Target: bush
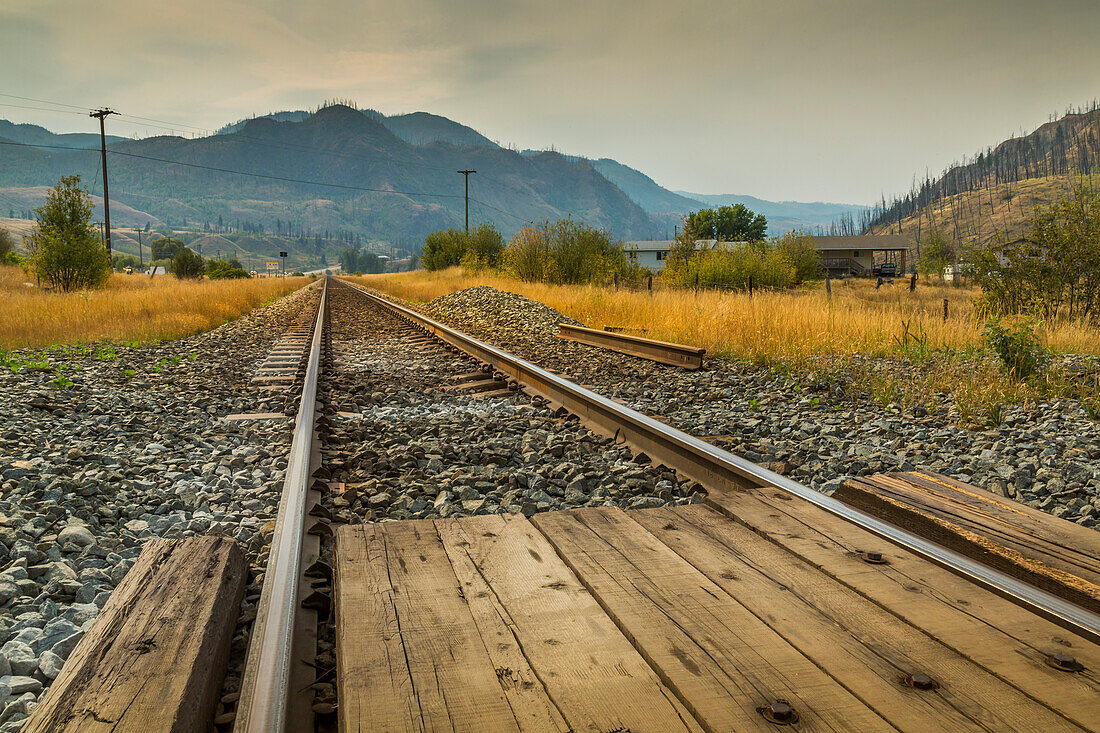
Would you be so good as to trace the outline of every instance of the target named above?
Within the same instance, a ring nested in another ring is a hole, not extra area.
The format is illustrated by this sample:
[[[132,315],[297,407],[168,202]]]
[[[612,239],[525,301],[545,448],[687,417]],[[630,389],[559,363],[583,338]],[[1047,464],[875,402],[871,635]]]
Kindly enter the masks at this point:
[[[91,198],[86,189],[79,186],[80,176],[62,177],[58,185],[49,191],[44,205],[35,210],[38,226],[34,233],[26,238],[31,266],[38,278],[64,291],[99,286],[106,282],[111,273],[111,262],[107,251],[91,223],[93,208]]]
[[[185,247],[176,253],[171,262],[171,271],[178,279],[198,279],[203,275],[204,269],[204,262],[202,256]]]
[[[1049,353],[1041,344],[1035,332],[1035,322],[1028,320],[1018,320],[1012,328],[1006,328],[999,319],[991,319],[985,326],[985,336],[991,348],[998,354],[1005,369],[1019,379],[1023,379],[1040,374],[1049,359]]]
[[[689,288],[697,283],[702,287],[724,287],[747,288],[751,277],[754,287],[787,288],[800,283],[799,267],[805,272],[819,272],[820,264],[815,251],[813,257],[818,261],[811,266],[802,243],[795,242],[792,238],[791,242],[719,243],[711,247],[691,250],[683,249],[676,258],[671,257],[661,277],[667,282]],[[798,258],[798,266],[791,258]]]
[[[492,224],[484,224],[479,226],[465,238],[463,255],[461,261],[463,268],[469,272],[476,272],[487,269],[495,269],[501,266],[505,246],[503,236]]]
[[[820,254],[813,245],[811,239],[802,232],[793,231],[785,234],[776,242],[776,249],[780,256],[784,257],[794,268],[794,284],[800,284],[807,280],[820,279],[825,273]]]
[[[464,231],[452,228],[435,232],[426,237],[422,255],[422,264],[426,270],[439,270],[460,264],[465,253],[466,235]]]
[[[13,252],[15,248],[15,243],[14,239],[8,231],[0,228],[0,263],[6,260],[9,254]]]
[[[228,261],[210,260],[206,261],[205,271],[208,278],[212,280],[223,279],[241,279],[251,277],[249,273],[245,271],[238,261],[232,259]]]
[[[514,236],[504,253],[504,266],[514,276],[530,281],[545,281],[560,284],[581,284],[590,280],[607,281],[617,274],[628,279],[638,278],[642,272],[638,264],[629,262],[621,242],[613,241],[608,232],[567,219],[562,219],[553,223],[546,221],[541,225],[524,227]]]
[[[140,267],[139,259],[132,255],[124,253],[114,253],[111,257],[111,264],[113,269],[117,272],[125,271],[126,267],[130,267],[136,270]]]

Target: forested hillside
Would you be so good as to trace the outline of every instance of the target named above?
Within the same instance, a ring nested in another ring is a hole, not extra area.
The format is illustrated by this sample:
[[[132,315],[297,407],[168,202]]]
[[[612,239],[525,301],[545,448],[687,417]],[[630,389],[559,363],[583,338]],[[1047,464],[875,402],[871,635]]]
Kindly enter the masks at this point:
[[[1100,109],[1094,105],[1043,125],[1027,136],[1009,139],[949,169],[937,179],[926,178],[904,195],[881,203],[862,218],[862,228],[869,233],[908,233],[919,243],[935,234],[961,245],[1003,243],[1025,235],[1036,206],[1048,204],[1083,183],[1092,186],[1092,172],[1100,159]]]

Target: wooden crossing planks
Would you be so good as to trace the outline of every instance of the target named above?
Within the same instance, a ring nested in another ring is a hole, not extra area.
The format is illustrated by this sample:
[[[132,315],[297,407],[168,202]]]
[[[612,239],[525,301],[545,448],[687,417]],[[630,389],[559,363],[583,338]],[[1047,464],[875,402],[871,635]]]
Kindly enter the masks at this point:
[[[635,511],[596,508],[523,516],[489,516],[344,527],[337,534],[337,628],[342,730],[494,730],[555,731],[774,730],[760,710],[781,699],[797,710],[799,730],[1078,730],[1098,727],[1097,646],[928,562],[918,559],[815,507],[770,489],[720,496],[715,505]],[[1087,669],[1069,674],[1044,664],[1046,653],[1069,650]],[[868,548],[884,551],[891,563],[869,566],[857,553]],[[906,684],[907,675],[931,676],[939,687],[924,691]]]
[[[786,551],[706,506],[687,506],[630,512],[629,516],[656,536],[846,688],[865,701],[899,730],[1018,730],[1037,727],[1059,730],[1077,728],[960,654],[897,618],[892,614]],[[933,694],[898,683],[913,674],[928,674],[941,685]]]
[[[536,515],[533,520],[625,634],[709,730],[771,730],[775,728],[757,710],[779,700],[787,701],[800,715],[799,725],[808,730],[891,730],[888,724],[767,626],[620,510],[591,509]]]
[[[1096,729],[1100,704],[1100,646],[956,575],[780,489],[712,493],[706,503],[888,611],[902,621],[932,637],[1086,730]],[[1073,654],[1086,669],[1071,674],[1048,666],[1045,658],[1058,651]],[[861,552],[881,551],[889,564],[875,565],[863,562]]]
[[[911,531],[1091,610],[1100,613],[1100,533],[1011,500],[993,495],[944,476],[915,472],[879,475],[847,480],[835,493],[837,499]]]
[[[218,537],[203,537],[180,540],[151,539],[67,661],[62,671],[22,729],[29,732],[185,732],[205,730],[212,724],[214,705],[220,693],[234,627],[246,581],[247,565],[234,540]]]
[[[404,522],[341,528],[337,536],[337,638],[342,730],[486,730],[699,731],[699,727],[592,601],[538,533],[523,518],[484,517],[462,530],[445,520]],[[478,550],[467,552],[471,530],[479,534]],[[477,578],[492,579],[491,591]]]

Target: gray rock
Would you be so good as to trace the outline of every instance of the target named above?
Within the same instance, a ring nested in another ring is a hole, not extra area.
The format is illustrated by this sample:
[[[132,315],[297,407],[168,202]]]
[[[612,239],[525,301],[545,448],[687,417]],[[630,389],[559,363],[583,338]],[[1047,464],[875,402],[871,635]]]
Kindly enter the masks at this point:
[[[51,651],[46,650],[39,658],[38,664],[40,672],[50,680],[56,679],[63,667],[65,659]]]
[[[96,544],[97,540],[90,530],[86,527],[82,525],[70,525],[61,530],[58,536],[57,540],[60,545],[69,542],[81,547],[85,547]]]

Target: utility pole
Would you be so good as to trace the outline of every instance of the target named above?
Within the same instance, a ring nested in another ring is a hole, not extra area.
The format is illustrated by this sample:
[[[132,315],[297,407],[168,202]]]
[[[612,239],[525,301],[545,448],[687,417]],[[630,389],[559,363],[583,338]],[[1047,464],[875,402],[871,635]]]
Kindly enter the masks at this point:
[[[111,231],[109,211],[109,198],[107,168],[107,162],[105,144],[105,126],[104,119],[109,115],[118,113],[106,108],[103,108],[89,113],[89,117],[94,117],[99,119],[101,131],[101,153],[103,180],[103,192],[105,231],[105,244],[109,254],[111,251]]]
[[[469,175],[477,172],[474,170],[459,170],[457,173],[463,174],[465,178],[465,228],[467,235],[469,232]]]
[[[139,254],[139,265],[143,267],[142,241],[142,231],[139,227],[136,231],[138,236]]]

